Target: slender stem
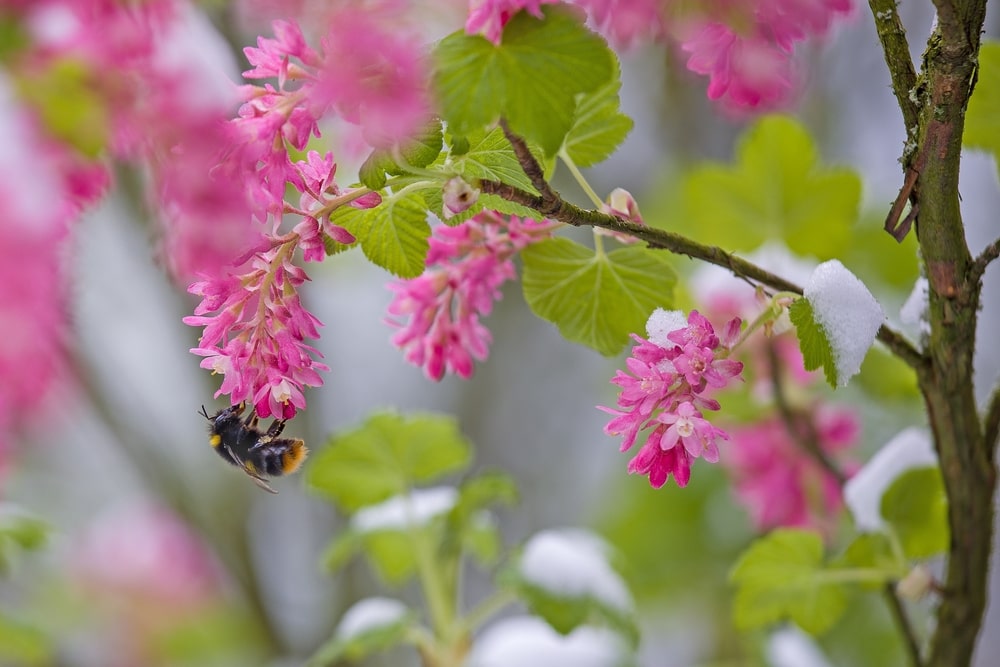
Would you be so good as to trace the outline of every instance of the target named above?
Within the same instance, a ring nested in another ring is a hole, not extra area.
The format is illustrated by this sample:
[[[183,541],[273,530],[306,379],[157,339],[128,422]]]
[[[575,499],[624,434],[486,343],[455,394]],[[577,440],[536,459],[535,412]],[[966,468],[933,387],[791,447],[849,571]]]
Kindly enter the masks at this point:
[[[892,89],[902,113],[908,141],[915,145],[918,122],[918,101],[915,94],[917,77],[911,57],[905,30],[897,10],[898,0],[868,0],[870,5],[879,39],[882,45],[891,78]],[[904,167],[909,166],[909,155],[904,157]]]
[[[515,603],[518,598],[513,592],[505,589],[500,589],[481,602],[467,614],[463,622],[465,629],[470,632],[474,632],[493,616],[498,613],[511,604]]]
[[[886,582],[882,591],[884,599],[902,635],[904,643],[912,667],[920,667],[924,664],[916,633],[892,582]]]
[[[843,487],[847,480],[847,476],[827,455],[822,449],[816,428],[809,415],[793,409],[789,403],[784,388],[783,375],[774,341],[770,340],[766,347],[771,373],[771,379],[774,399],[787,431],[794,442],[810,456],[837,481],[838,486]]]
[[[546,180],[543,169],[528,147],[524,139],[511,131],[505,119],[501,117],[499,124],[505,136],[511,144],[515,155],[532,184],[541,195],[548,200],[560,199]]]
[[[801,287],[752,263],[718,247],[702,244],[677,233],[631,222],[615,216],[596,211],[582,209],[561,199],[558,195],[547,197],[530,193],[499,181],[484,180],[479,184],[484,193],[494,194],[537,211],[546,217],[575,226],[592,226],[626,234],[647,242],[651,248],[663,249],[707,262],[727,269],[753,286],[762,285],[776,290],[802,294]],[[901,334],[883,324],[876,336],[893,353],[913,368],[920,369],[926,364],[926,358]]]
[[[560,151],[559,156],[564,162],[578,184],[588,197],[596,208],[600,209],[604,202],[601,199],[593,189],[573,160],[565,151]]]
[[[993,261],[1000,257],[1000,237],[984,249],[976,258],[970,270],[970,280],[978,282],[982,277],[987,266]]]

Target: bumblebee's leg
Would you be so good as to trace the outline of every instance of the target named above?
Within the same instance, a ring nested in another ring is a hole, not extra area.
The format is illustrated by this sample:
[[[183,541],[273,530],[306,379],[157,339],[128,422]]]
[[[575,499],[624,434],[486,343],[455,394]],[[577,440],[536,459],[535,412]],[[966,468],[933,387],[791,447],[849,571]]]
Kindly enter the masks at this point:
[[[271,487],[265,480],[254,474],[248,472],[256,485],[261,488],[270,493],[277,495],[278,491]]]
[[[285,426],[286,420],[280,420],[276,419],[265,434],[250,448],[250,452],[256,450],[270,443],[281,434]]]
[[[250,411],[244,421],[244,425],[246,428],[253,429],[257,427],[259,419],[255,408],[252,407]],[[241,406],[245,406],[245,402],[240,404]]]

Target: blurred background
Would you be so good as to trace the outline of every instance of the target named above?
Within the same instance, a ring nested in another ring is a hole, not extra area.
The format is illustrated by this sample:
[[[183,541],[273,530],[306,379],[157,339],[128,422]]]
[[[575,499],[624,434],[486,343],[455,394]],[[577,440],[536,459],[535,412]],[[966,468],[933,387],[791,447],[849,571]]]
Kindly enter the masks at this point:
[[[200,331],[180,323],[197,303],[154,262],[154,228],[129,187],[117,187],[98,209],[89,211],[72,239],[71,345],[77,380],[51,397],[43,417],[32,420],[3,464],[4,503],[30,511],[53,527],[45,548],[11,557],[0,585],[0,610],[57,642],[55,664],[71,666],[204,665],[298,665],[330,635],[338,618],[355,599],[383,590],[362,563],[334,577],[319,570],[320,554],[342,524],[332,507],[304,490],[300,476],[275,481],[279,496],[267,495],[212,453],[199,409],[218,410],[217,383],[190,353]],[[389,343],[387,274],[367,264],[358,252],[310,268],[306,306],[325,323],[318,346],[331,368],[324,387],[308,392],[309,407],[285,431],[319,449],[331,433],[356,427],[375,408],[453,413],[476,448],[477,467],[499,467],[511,473],[521,487],[521,504],[500,514],[503,535],[511,546],[545,527],[587,526],[606,536],[619,550],[643,620],[642,664],[648,667],[767,664],[752,643],[731,628],[726,572],[756,532],[721,466],[697,465],[689,488],[652,490],[644,478],[627,476],[618,441],[601,432],[608,417],[593,406],[615,404],[615,388],[608,381],[623,362],[564,341],[553,326],[532,316],[513,283],[487,321],[496,342],[471,381],[430,382]],[[816,137],[823,162],[857,168],[865,183],[857,246],[844,263],[867,281],[894,323],[917,275],[913,238],[898,247],[880,225],[903,180],[898,161],[905,138],[870,15],[861,7],[824,41],[798,48],[806,83],[794,113]],[[705,98],[705,80],[686,71],[676,52],[648,46],[623,54],[623,105],[636,127],[612,159],[586,174],[600,195],[622,186],[635,194],[647,223],[684,227],[670,206],[683,169],[707,160],[728,162],[748,120],[721,115]],[[881,599],[860,600],[822,643],[830,665],[901,665],[906,663]],[[899,430],[924,420],[913,391],[887,392],[863,379],[829,397],[832,402],[854,406],[863,424],[855,459],[861,462]],[[962,205],[974,254],[1000,234],[997,167],[988,155],[968,152],[962,170]],[[201,6],[217,44],[232,50],[232,76],[245,67],[240,48],[252,43],[283,3],[212,1]],[[1000,373],[1000,348],[993,344],[1000,321],[1000,268],[987,271],[977,364],[977,390],[982,402]],[[917,62],[934,15],[929,1],[899,6]],[[977,664],[986,667],[1000,654],[1000,611],[993,605],[982,635]],[[439,3],[441,25],[461,25],[464,3]],[[370,660],[369,665],[417,665],[416,656],[403,650]],[[555,185],[572,201],[588,205],[571,180],[558,173]],[[467,595],[474,600],[489,585],[487,573],[473,571]],[[1000,18],[995,10],[987,20],[987,36],[1000,36]],[[685,276],[698,267],[679,256],[673,265]],[[689,309],[695,298],[682,286],[677,304]],[[339,174],[352,174],[350,159],[341,162]],[[1000,580],[994,579],[992,599],[1000,597]],[[415,600],[415,589],[397,594]]]

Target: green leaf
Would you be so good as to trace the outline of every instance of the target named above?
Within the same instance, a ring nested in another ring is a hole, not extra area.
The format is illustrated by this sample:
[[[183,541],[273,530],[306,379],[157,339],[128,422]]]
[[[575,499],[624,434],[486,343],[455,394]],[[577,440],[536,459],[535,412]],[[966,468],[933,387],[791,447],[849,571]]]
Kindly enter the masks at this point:
[[[754,542],[738,561],[730,574],[730,580],[737,588],[734,604],[734,621],[740,630],[755,630],[783,620],[792,620],[805,631],[815,635],[822,634],[834,624],[846,607],[847,597],[844,584],[825,576],[823,565],[823,545],[820,536],[814,532],[789,529],[778,529]]]
[[[416,614],[410,610],[401,602],[388,598],[364,598],[356,603],[344,614],[334,636],[317,651],[307,664],[310,667],[320,667],[342,661],[357,662],[374,653],[387,650],[405,641],[407,634],[415,624]]]
[[[531,245],[522,252],[524,263],[523,288],[526,301],[538,316],[557,325],[562,335],[569,340],[586,345],[605,355],[616,355],[628,341],[630,333],[643,331],[648,316],[657,307],[670,308],[676,276],[664,253],[639,246],[629,246],[606,253],[599,253],[565,238],[554,238]]]
[[[614,57],[604,40],[584,27],[581,14],[564,8],[545,7],[542,21],[523,11],[515,15],[505,27],[502,44],[496,45],[480,36],[457,32],[445,38],[434,51],[434,83],[450,132],[466,134],[493,124],[504,115],[514,132],[539,144],[548,156],[558,151],[572,125],[576,95],[597,89],[612,77]]]
[[[426,219],[428,208],[420,194],[414,191],[385,198],[379,206],[368,209],[356,209],[345,205],[337,209],[331,219],[337,224],[347,229],[357,238],[365,255],[369,260],[398,277],[411,278],[418,276],[423,272],[429,245],[430,227]],[[327,251],[342,249],[334,242],[327,244]]]
[[[471,454],[470,445],[459,431],[453,418],[430,414],[414,414],[406,417],[394,413],[379,413],[372,416],[358,429],[334,436],[326,447],[314,456],[306,471],[306,480],[308,484],[349,512],[407,492],[418,483],[425,483],[462,470],[468,465]]]
[[[32,106],[38,114],[49,133],[67,143],[87,157],[97,157],[104,149],[109,138],[110,118],[108,102],[94,84],[93,75],[89,65],[68,58],[54,61],[41,71],[34,67],[31,79],[17,79],[18,91]]]
[[[52,664],[54,649],[53,642],[38,629],[4,614],[0,614],[0,660],[3,664],[18,665],[26,667],[34,665],[47,665]]]
[[[894,355],[878,347],[873,347],[867,355],[862,365],[858,379],[860,387],[871,397],[881,401],[913,401],[921,397],[914,369]]]
[[[824,329],[816,322],[812,306],[807,299],[801,298],[794,301],[789,308],[789,316],[796,329],[805,369],[810,371],[818,369],[822,366],[826,380],[835,389],[838,385],[838,380],[832,348]]]
[[[443,136],[440,121],[436,119],[423,128],[421,132],[401,146],[392,149],[378,148],[372,152],[359,169],[359,178],[364,185],[373,190],[380,190],[386,185],[386,174],[399,175],[406,173],[406,167],[423,168],[434,162],[441,152],[443,145]],[[403,164],[394,156],[398,154],[402,158]]]
[[[495,128],[489,132],[477,131],[468,136],[468,150],[454,159],[455,168],[462,175],[471,178],[500,181],[534,194],[538,194],[519,162],[510,143],[500,128]]]
[[[696,168],[687,175],[682,187],[683,207],[689,219],[689,228],[698,231],[698,238],[711,243],[723,240],[728,249],[749,251],[771,238],[781,238],[795,253],[827,259],[838,256],[846,249],[851,239],[852,227],[857,217],[861,193],[861,181],[856,172],[847,168],[824,167],[819,163],[815,144],[805,128],[793,119],[781,116],[769,116],[761,119],[744,135],[738,147],[735,166],[711,164]]]
[[[595,165],[607,159],[624,140],[633,127],[633,121],[620,111],[619,90],[621,85],[619,68],[616,60],[613,79],[594,92],[584,95],[577,104],[573,125],[565,139],[563,149],[578,167],[587,167]]]
[[[517,501],[518,495],[516,484],[510,476],[501,472],[487,472],[475,477],[465,480],[459,488],[459,499],[448,514],[443,551],[455,556],[463,550],[469,550],[481,564],[488,565],[494,562],[500,552],[501,540],[498,528],[492,514],[486,509],[497,504],[512,505]]]
[[[937,467],[911,469],[898,477],[884,493],[881,503],[881,514],[894,530],[907,557],[914,559],[928,558],[946,551],[949,545],[949,531],[947,513],[947,500],[940,471]]]
[[[988,150],[994,154],[994,158],[1000,162],[1000,42],[984,40],[979,55],[978,81],[969,102],[965,118],[965,127],[963,142],[966,147]]]

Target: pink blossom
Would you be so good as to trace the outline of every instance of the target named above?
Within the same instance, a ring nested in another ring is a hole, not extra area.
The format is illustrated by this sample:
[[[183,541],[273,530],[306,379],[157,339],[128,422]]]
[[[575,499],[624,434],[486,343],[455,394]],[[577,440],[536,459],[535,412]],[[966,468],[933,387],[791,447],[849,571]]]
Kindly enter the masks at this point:
[[[640,42],[658,40],[665,36],[667,23],[666,6],[670,0],[574,0],[576,4],[586,9],[593,23],[602,34],[606,35],[611,42],[621,48],[627,48]]]
[[[187,626],[201,614],[214,613],[223,599],[225,582],[223,572],[216,559],[199,535],[168,509],[146,504],[130,504],[104,512],[86,524],[70,546],[67,568],[72,576],[72,582],[89,614],[88,621],[106,629],[88,654],[94,663],[114,667],[163,664],[162,641],[174,628]]]
[[[646,443],[628,464],[628,472],[648,475],[650,484],[654,488],[661,488],[672,474],[679,487],[683,488],[687,485],[690,479],[692,455],[685,447],[671,447],[664,449],[661,445],[661,440],[667,427],[662,424],[651,433]]]
[[[689,400],[679,404],[675,412],[662,412],[655,419],[668,427],[661,436],[660,445],[661,449],[669,449],[681,443],[692,458],[703,457],[706,461],[714,463],[719,461],[719,453],[715,441],[718,437],[728,438],[725,432],[711,425],[701,414]]]
[[[687,64],[688,70],[711,77],[706,95],[713,100],[721,99],[733,108],[756,108],[775,109],[786,101],[794,82],[788,54],[763,37],[742,37],[726,24],[711,22],[703,26],[682,42],[682,49],[690,55]]]
[[[484,212],[456,227],[440,226],[434,228],[424,274],[414,279],[395,281],[388,286],[396,294],[389,308],[389,324],[399,329],[391,341],[403,350],[407,361],[422,368],[429,379],[440,380],[447,371],[468,379],[474,371],[473,360],[485,361],[492,338],[487,328],[480,323],[480,317],[490,314],[494,301],[501,299],[500,285],[516,276],[511,257],[530,243],[549,237],[554,224],[511,217],[507,219],[493,212]]]
[[[616,409],[601,406],[597,407],[613,416],[604,429],[609,435],[622,437],[621,451],[631,449],[644,430],[649,429],[645,442],[628,466],[629,471],[648,475],[653,488],[661,487],[672,473],[679,486],[686,485],[690,477],[691,458],[702,458],[711,463],[719,461],[718,439],[728,439],[726,432],[707,421],[700,410],[719,410],[720,404],[706,393],[709,388],[720,389],[741,376],[742,363],[728,359],[729,348],[721,345],[710,322],[695,310],[688,315],[686,326],[667,333],[663,346],[633,334],[636,344],[626,362],[627,372],[618,370],[611,382],[620,387]],[[727,341],[739,327],[739,319],[726,325]]]
[[[780,526],[817,528],[829,536],[835,528],[837,515],[843,504],[839,481],[824,469],[789,433],[787,424],[777,415],[751,425],[730,429],[732,446],[727,449],[725,464],[734,478],[735,494],[748,511],[756,527],[763,532]],[[854,412],[848,409],[818,405],[805,418],[810,419],[820,450],[849,473],[854,469],[854,464],[842,460],[843,453],[857,444],[859,422]]]
[[[504,26],[514,15],[523,10],[538,18],[544,18],[540,6],[557,2],[559,0],[470,0],[470,7],[465,29],[468,34],[481,34],[495,44],[500,44]]]

